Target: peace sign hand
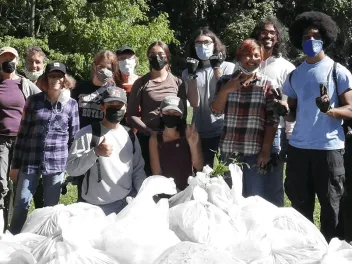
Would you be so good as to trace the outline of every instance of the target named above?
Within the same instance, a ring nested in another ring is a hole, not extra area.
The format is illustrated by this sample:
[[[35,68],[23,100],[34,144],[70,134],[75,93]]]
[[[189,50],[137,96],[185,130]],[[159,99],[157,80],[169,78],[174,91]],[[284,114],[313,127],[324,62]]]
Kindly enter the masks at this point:
[[[194,122],[192,125],[187,125],[186,130],[186,137],[187,141],[190,146],[196,146],[198,144],[199,140],[199,135],[197,131],[196,130]]]

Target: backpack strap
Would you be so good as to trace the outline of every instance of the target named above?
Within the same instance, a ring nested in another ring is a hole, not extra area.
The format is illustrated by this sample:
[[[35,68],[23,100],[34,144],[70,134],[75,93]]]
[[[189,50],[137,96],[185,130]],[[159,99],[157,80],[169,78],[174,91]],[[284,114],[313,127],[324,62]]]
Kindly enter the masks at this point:
[[[101,134],[101,129],[100,122],[96,122],[98,123],[94,123],[90,126],[92,126],[92,138],[90,144],[90,149],[97,147],[99,144],[99,142]],[[99,158],[96,161],[97,168],[98,174],[98,182],[101,182],[102,179],[101,174]],[[89,188],[90,168],[86,173],[86,179],[87,187],[86,192],[85,194],[87,195]]]
[[[339,105],[340,107],[341,105],[338,93],[338,87],[337,72],[337,62],[334,61],[332,75],[334,84],[335,84],[336,93]]]
[[[123,126],[126,131],[127,131],[132,143],[133,149],[133,155],[135,152],[135,142],[136,136],[133,131],[133,130],[128,127],[124,126]]]

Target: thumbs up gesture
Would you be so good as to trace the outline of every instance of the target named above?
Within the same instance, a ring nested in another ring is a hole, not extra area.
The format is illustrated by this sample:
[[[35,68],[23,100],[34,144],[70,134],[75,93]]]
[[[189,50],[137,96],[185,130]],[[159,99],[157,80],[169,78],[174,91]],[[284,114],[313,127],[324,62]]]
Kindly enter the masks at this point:
[[[95,148],[95,152],[97,156],[108,157],[112,155],[113,148],[112,144],[107,143],[107,142],[105,135],[101,143]]]

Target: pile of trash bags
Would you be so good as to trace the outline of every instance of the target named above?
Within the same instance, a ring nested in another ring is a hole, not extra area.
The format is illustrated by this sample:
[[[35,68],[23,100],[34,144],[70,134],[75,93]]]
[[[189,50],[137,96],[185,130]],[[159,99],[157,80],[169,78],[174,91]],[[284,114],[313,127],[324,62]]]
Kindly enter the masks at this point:
[[[35,210],[29,215],[21,233],[14,236],[7,232],[0,236],[0,264],[10,263],[27,264],[89,264],[93,263],[102,264],[245,264],[338,264],[352,263],[352,246],[335,238],[328,244],[316,226],[292,208],[279,208],[257,196],[246,198],[242,198],[242,169],[235,164],[231,164],[230,168],[233,185],[231,190],[222,177],[211,177],[211,169],[206,167],[194,177],[189,177],[186,190],[177,193],[174,181],[162,176],[151,176],[145,180],[137,196],[128,200],[128,205],[117,215],[113,214],[106,216],[100,208],[86,203],[79,203],[68,205],[60,205]],[[154,199],[159,194],[174,195],[169,199]]]

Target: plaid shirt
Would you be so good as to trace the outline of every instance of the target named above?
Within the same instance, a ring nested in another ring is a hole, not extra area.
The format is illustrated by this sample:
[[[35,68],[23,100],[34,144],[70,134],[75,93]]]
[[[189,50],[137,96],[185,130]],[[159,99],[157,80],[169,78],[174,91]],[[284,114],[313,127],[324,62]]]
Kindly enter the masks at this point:
[[[62,104],[59,102],[53,105],[47,98],[44,92],[29,97],[26,103],[15,145],[12,163],[12,168],[17,169],[29,174],[38,173],[45,175],[57,173],[65,171],[69,148],[74,139],[75,134],[78,132],[79,128],[78,106],[76,101],[70,98],[66,103]]]
[[[257,80],[247,87],[229,94],[228,97],[224,113],[224,125],[219,147],[222,154],[228,157],[237,152],[237,153],[245,155],[253,155],[258,153],[261,151],[264,138],[265,127],[266,125],[277,126],[279,122],[279,117],[273,108],[274,104],[274,99],[271,91],[272,83],[268,78],[261,74],[257,73]],[[217,91],[232,77],[227,75],[222,77],[218,82]]]

